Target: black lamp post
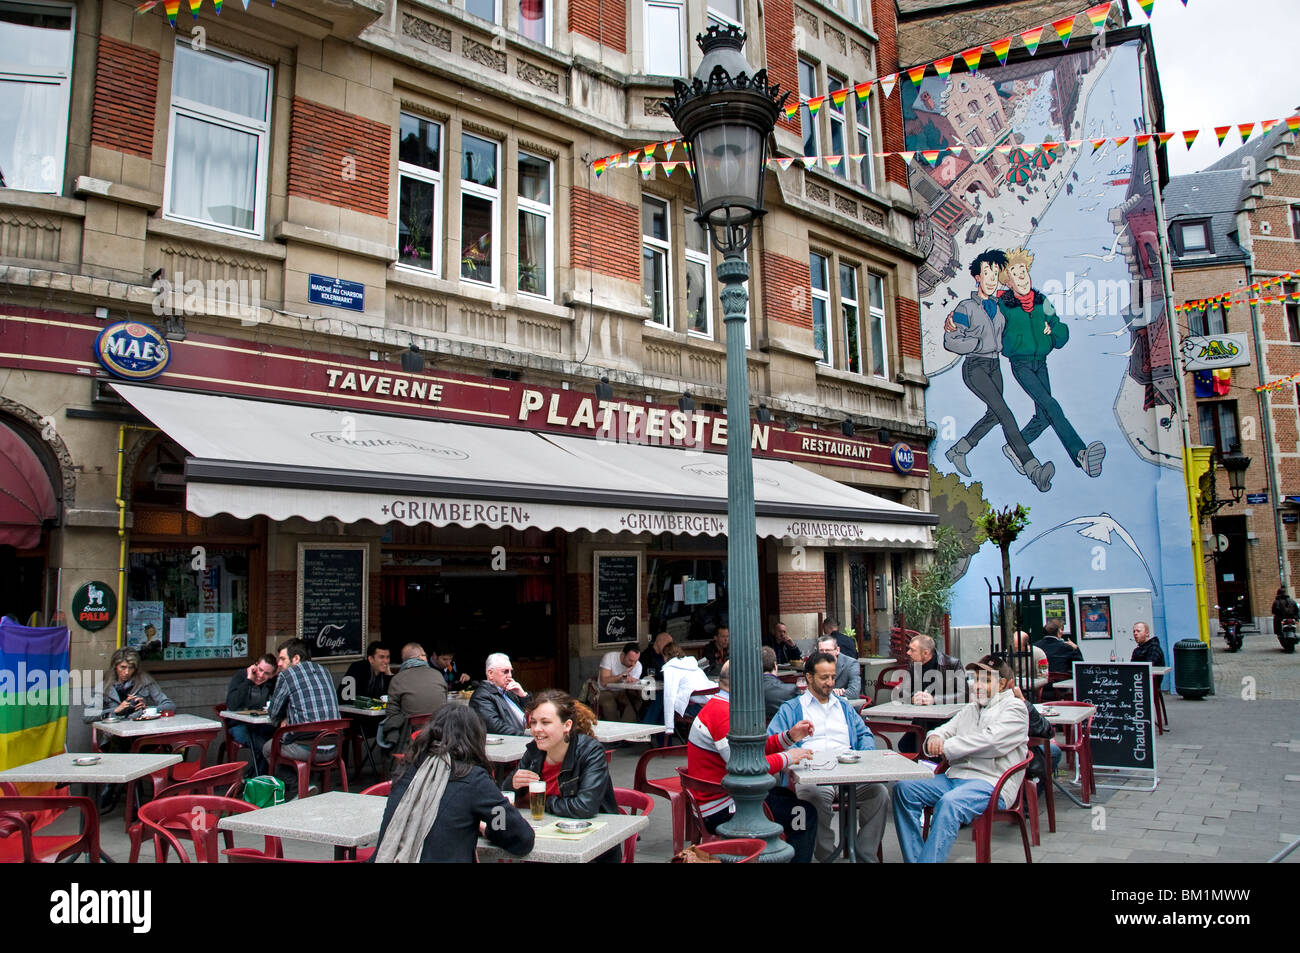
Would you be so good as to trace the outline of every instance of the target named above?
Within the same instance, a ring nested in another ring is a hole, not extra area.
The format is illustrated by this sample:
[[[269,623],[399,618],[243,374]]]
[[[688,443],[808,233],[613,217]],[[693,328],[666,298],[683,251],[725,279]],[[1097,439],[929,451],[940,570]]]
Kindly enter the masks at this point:
[[[1219,462],[1227,472],[1231,494],[1231,498],[1219,498],[1217,492],[1217,480],[1212,468],[1209,477],[1209,499],[1202,499],[1200,506],[1200,515],[1202,519],[1211,516],[1225,507],[1235,505],[1240,502],[1245,492],[1245,474],[1252,461],[1241,453],[1239,447],[1235,447],[1232,451],[1226,454],[1219,452],[1215,453]]]
[[[794,850],[779,838],[782,829],[763,815],[763,800],[772,783],[764,755],[766,730],[761,680],[759,594],[745,330],[749,268],[745,255],[758,220],[764,213],[763,200],[768,141],[787,94],[768,84],[766,70],[754,71],[742,55],[745,34],[735,26],[713,26],[696,38],[705,56],[691,84],[675,81],[675,97],[664,104],[687,145],[694,168],[694,182],[700,222],[723,257],[717,269],[726,329],[728,456],[728,560],[730,651],[730,762],[723,784],[736,801],[736,813],[719,830],[729,837],[761,837],[768,842],[763,861],[787,861]]]

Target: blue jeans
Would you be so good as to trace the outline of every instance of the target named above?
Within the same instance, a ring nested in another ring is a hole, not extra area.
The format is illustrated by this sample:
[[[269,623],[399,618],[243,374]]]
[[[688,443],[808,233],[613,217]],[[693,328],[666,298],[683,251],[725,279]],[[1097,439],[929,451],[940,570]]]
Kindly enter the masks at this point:
[[[901,781],[896,784],[893,794],[893,814],[901,850],[907,863],[944,863],[963,824],[971,822],[985,810],[994,786],[986,781],[950,779],[945,773],[929,779]],[[934,808],[928,838],[922,838],[919,814],[926,805]],[[1004,795],[999,801],[1005,808],[1006,800]]]

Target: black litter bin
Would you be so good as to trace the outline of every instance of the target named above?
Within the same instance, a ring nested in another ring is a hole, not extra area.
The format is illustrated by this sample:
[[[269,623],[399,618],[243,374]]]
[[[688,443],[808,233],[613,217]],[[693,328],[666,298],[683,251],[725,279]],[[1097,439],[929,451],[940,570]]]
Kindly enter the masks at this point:
[[[1173,645],[1176,692],[1184,699],[1199,700],[1210,694],[1212,689],[1209,665],[1209,647],[1198,639],[1183,639]]]

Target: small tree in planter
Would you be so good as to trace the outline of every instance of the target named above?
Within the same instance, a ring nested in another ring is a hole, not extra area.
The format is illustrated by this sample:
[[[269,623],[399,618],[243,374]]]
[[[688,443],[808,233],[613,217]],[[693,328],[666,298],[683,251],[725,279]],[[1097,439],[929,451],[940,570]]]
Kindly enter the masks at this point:
[[[1010,638],[1016,631],[1017,624],[1014,600],[1010,598],[1011,577],[1010,560],[1010,547],[1029,522],[1029,508],[1021,504],[998,511],[990,508],[976,521],[985,538],[998,546],[1001,553],[1002,577],[1001,583],[1002,601],[1003,645],[1008,645]]]
[[[905,579],[899,586],[896,603],[899,616],[913,630],[932,635],[939,627],[950,608],[956,568],[964,557],[962,540],[951,527],[941,526],[934,532],[934,548],[929,566]]]

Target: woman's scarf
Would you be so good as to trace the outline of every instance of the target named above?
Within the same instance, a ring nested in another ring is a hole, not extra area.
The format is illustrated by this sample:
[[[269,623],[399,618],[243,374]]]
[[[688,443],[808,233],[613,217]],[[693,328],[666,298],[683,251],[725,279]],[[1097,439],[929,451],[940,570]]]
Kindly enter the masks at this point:
[[[396,808],[374,857],[376,863],[419,863],[424,842],[435,823],[451,772],[450,762],[445,756],[427,757],[420,766]]]

